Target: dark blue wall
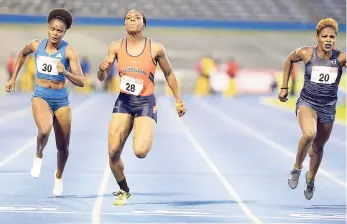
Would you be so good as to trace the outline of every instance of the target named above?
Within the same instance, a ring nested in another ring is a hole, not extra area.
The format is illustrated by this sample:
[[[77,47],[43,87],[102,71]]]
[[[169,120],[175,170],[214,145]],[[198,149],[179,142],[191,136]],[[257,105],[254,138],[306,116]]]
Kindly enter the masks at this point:
[[[187,28],[191,27],[196,28],[211,28],[234,29],[253,30],[251,29],[264,30],[315,30],[316,23],[280,22],[256,22],[234,21],[222,21],[200,20],[189,20],[155,19],[149,19],[148,26],[173,27],[180,27]],[[0,23],[5,24],[41,24],[46,23],[46,16],[36,16],[14,15],[8,15],[0,14]],[[88,17],[76,17],[74,20],[74,24],[85,25],[113,25],[118,26],[123,25],[123,18],[110,18]],[[346,32],[346,24],[339,24],[339,32]]]

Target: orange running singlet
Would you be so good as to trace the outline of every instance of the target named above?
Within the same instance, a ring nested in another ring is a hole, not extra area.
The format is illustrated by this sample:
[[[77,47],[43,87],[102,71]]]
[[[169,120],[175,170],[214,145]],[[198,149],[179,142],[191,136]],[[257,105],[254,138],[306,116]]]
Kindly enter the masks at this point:
[[[154,93],[155,87],[154,81],[154,77],[156,69],[156,64],[153,59],[151,53],[151,41],[149,38],[145,38],[145,45],[143,51],[139,55],[135,56],[129,54],[127,50],[127,38],[124,38],[122,42],[120,50],[117,55],[118,61],[118,67],[120,78],[120,92],[137,96],[148,96]]]

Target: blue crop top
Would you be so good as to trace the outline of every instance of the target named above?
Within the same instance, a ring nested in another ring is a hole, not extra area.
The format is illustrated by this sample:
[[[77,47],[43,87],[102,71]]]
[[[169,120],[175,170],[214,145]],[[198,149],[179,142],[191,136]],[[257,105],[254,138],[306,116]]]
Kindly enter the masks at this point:
[[[65,55],[65,51],[68,44],[68,43],[62,40],[62,41],[56,53],[52,54],[48,54],[46,51],[46,46],[48,41],[47,37],[46,39],[42,40],[35,53],[36,73],[36,77],[41,79],[52,80],[58,81],[65,82],[66,78],[63,74],[58,73],[56,66],[59,61],[64,65],[66,70],[69,70],[70,65],[68,60]]]

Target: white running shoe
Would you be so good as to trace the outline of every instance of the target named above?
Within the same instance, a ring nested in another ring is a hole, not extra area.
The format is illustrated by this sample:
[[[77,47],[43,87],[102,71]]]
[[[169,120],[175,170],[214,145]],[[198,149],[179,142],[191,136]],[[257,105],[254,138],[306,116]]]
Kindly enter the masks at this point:
[[[61,179],[56,178],[56,172],[58,171],[55,171],[54,174],[54,182],[53,191],[53,195],[57,197],[61,196],[63,192],[63,180]]]
[[[40,174],[42,163],[42,158],[39,158],[35,156],[35,158],[34,158],[31,170],[31,176],[34,178],[38,178]]]

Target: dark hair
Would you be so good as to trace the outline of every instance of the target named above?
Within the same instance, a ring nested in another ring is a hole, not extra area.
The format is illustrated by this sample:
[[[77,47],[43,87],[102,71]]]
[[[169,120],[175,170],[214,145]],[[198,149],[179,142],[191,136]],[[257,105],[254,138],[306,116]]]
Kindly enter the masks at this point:
[[[127,14],[131,11],[134,10],[140,13],[143,19],[143,22],[145,26],[147,26],[147,22],[146,18],[144,14],[138,10],[134,9],[129,10],[125,15],[124,18],[124,22],[125,22]]]
[[[59,19],[63,21],[66,25],[66,30],[67,30],[71,27],[72,23],[72,14],[67,10],[62,8],[58,8],[50,11],[47,18],[47,22],[49,22],[53,19]]]

